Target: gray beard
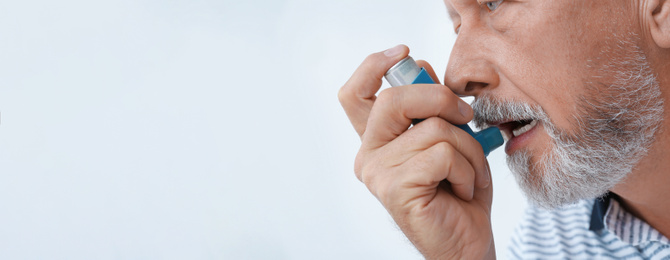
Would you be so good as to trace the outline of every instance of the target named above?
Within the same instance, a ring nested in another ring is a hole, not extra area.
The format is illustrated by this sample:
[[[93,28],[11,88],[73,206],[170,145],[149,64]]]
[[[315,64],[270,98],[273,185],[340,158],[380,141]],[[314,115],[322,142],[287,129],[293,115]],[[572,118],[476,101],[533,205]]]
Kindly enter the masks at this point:
[[[536,119],[541,124],[552,139],[551,145],[542,155],[535,155],[523,148],[507,157],[507,162],[519,185],[531,203],[539,207],[550,209],[557,208],[574,203],[581,199],[589,199],[603,196],[616,185],[622,182],[640,160],[646,155],[663,120],[663,102],[658,82],[641,50],[631,42],[619,41],[615,50],[626,54],[626,58],[609,61],[598,71],[603,75],[615,76],[611,83],[585,83],[586,94],[579,98],[577,113],[573,118],[575,130],[560,129],[553,124],[541,107],[518,102],[496,99],[485,95],[477,98],[472,105],[475,112],[475,124],[480,128],[487,127],[487,123],[512,119]],[[593,77],[601,80],[606,77]]]

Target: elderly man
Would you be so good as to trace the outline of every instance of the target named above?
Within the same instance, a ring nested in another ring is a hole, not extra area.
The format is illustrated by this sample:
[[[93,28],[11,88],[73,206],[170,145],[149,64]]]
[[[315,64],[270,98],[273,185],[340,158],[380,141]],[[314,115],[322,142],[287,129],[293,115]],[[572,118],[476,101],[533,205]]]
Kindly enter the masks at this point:
[[[508,138],[505,150],[510,168],[532,205],[512,239],[509,258],[597,258],[670,259],[670,148],[670,121],[665,113],[670,95],[670,0],[444,0],[458,36],[442,83],[395,87],[378,93],[384,72],[409,54],[408,48],[401,45],[368,57],[339,92],[339,99],[362,142],[355,164],[356,175],[382,203],[406,235],[427,259],[472,259],[495,258],[490,219],[492,196],[490,170],[479,143],[454,125],[474,121],[479,127],[498,126]],[[476,97],[472,107],[461,100],[458,95]],[[435,74],[426,62],[418,62],[436,79]],[[413,117],[427,119],[410,128]]]

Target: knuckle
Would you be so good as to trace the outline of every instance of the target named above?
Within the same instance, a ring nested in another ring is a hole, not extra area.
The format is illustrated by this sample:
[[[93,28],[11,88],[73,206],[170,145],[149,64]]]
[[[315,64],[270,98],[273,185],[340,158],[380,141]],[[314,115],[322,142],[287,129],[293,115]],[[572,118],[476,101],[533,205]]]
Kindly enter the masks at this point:
[[[341,103],[345,100],[347,99],[346,86],[346,85],[340,88],[337,94],[338,99],[340,102]]]
[[[402,182],[396,179],[390,178],[384,178],[377,181],[374,186],[374,190],[370,189],[377,198],[386,208],[390,210],[402,204],[401,199],[402,195],[406,193],[402,190],[404,186]]]
[[[343,106],[348,103],[351,99],[353,95],[352,91],[347,86],[346,84],[339,89],[337,96],[338,94],[338,99],[339,101]]]
[[[398,110],[400,107],[400,97],[399,93],[400,93],[398,88],[389,88],[380,92],[375,103],[379,103],[379,105],[385,108],[391,109],[394,110]]]
[[[361,182],[365,184],[368,189],[374,194],[378,193],[377,188],[377,179],[375,174],[373,174],[366,170],[363,170],[367,172],[365,174],[361,174]],[[367,168],[369,167],[364,167]]]
[[[454,98],[455,96],[448,88],[441,86],[436,86],[435,89],[435,96],[437,100],[440,104],[450,104],[454,102]]]
[[[463,141],[458,131],[461,129],[448,122],[440,118],[435,118],[437,119],[432,128],[432,131],[436,131],[433,133],[447,139],[452,149],[462,147]]]
[[[453,158],[455,155],[454,147],[450,144],[446,142],[440,142],[435,145],[436,154],[441,157],[446,158]]]
[[[395,185],[392,181],[391,183],[382,185],[378,185],[376,192],[376,194],[381,203],[387,207],[393,205],[396,200],[395,198],[398,193],[399,195],[399,185]]]
[[[397,92],[396,88],[389,88],[380,92],[377,98],[377,101],[381,103],[386,103],[394,99],[394,95],[395,97],[397,95],[396,91]]]
[[[473,138],[464,138],[463,133],[460,133],[461,129],[457,127],[441,118],[436,117],[432,117],[427,119],[421,123],[421,127],[425,129],[431,135],[438,136],[444,142],[449,144],[452,149],[459,149],[468,146],[477,147],[475,146],[480,144]],[[484,156],[483,155],[483,151],[479,152]]]
[[[462,141],[457,132],[458,128],[443,119],[437,117],[433,117],[428,119],[420,124],[426,124],[425,128],[426,127],[431,135],[437,136],[443,140],[447,140],[454,147],[461,147]]]
[[[373,191],[375,186],[376,178],[376,169],[375,163],[370,161],[368,154],[361,152],[359,152],[356,157],[355,162],[355,170],[356,176],[361,182],[367,186],[369,190]]]
[[[421,123],[423,124],[425,123],[427,128],[437,133],[443,133],[449,129],[450,128],[449,123],[442,119],[437,117],[433,117],[429,118]]]
[[[363,172],[365,164],[364,163],[364,159],[362,153],[359,152],[356,157],[355,159],[354,166],[354,170],[355,174],[359,181],[363,182]]]
[[[384,181],[383,175],[381,170],[379,169],[379,165],[373,161],[369,160],[369,156],[358,155],[356,161],[356,174],[359,180],[367,187],[370,192],[383,202],[382,199],[387,197],[387,189],[384,187],[387,185],[381,184],[386,181]]]

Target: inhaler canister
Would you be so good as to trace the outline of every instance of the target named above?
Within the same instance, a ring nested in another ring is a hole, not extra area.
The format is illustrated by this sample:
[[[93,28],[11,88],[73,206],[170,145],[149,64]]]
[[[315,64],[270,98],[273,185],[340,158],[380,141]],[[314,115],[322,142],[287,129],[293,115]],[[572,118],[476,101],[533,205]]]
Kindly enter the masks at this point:
[[[389,69],[384,76],[392,87],[415,84],[433,84],[435,83],[424,68],[420,68],[413,59],[412,57],[408,56]],[[467,124],[463,125],[455,125],[465,131],[477,140],[483,148],[485,156],[502,145],[504,140],[500,131],[497,127],[491,127],[483,130],[477,133],[473,132],[469,126]]]

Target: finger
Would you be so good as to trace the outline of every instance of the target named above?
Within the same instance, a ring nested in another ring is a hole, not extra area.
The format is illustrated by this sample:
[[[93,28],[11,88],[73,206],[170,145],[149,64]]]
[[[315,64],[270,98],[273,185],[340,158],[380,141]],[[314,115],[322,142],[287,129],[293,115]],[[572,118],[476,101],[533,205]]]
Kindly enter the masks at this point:
[[[489,184],[488,186],[483,188],[481,187],[477,187],[474,192],[474,196],[473,199],[480,202],[482,206],[487,207],[490,213],[492,202],[493,188],[490,171],[490,166],[487,161],[487,168],[489,172],[488,180]]]
[[[433,117],[427,119],[413,127],[385,146],[381,156],[382,156],[397,164],[401,164],[409,160],[417,154],[441,142],[446,142],[450,144],[464,157],[474,170],[475,174],[475,185],[479,188],[487,188],[490,184],[490,175],[487,161],[480,144],[474,138],[464,131],[440,118]]]
[[[468,160],[449,143],[445,142],[439,142],[410,159],[403,167],[408,167],[413,169],[405,171],[413,173],[401,177],[409,184],[427,188],[426,193],[433,191],[445,179],[450,184],[452,192],[461,199],[468,201],[473,199],[475,186],[474,185],[475,173]]]
[[[372,54],[367,57],[341,89],[338,93],[339,100],[347,115],[358,134],[362,136],[365,131],[368,118],[371,109],[375,101],[375,95],[381,86],[384,74],[395,64],[408,55],[409,51],[408,47],[403,45],[399,45],[385,51]]]
[[[364,140],[364,144],[367,148],[376,149],[386,144],[394,139],[407,130],[411,123],[411,119],[438,117],[455,124],[465,124],[472,119],[473,112],[471,107],[457,96],[448,88],[442,85],[434,84],[416,84],[418,85],[401,86],[388,89],[381,92],[375,102],[370,112]]]
[[[427,62],[423,60],[417,60],[416,62],[418,66],[424,68],[429,75],[435,83],[440,84],[440,81],[431,65]]]

